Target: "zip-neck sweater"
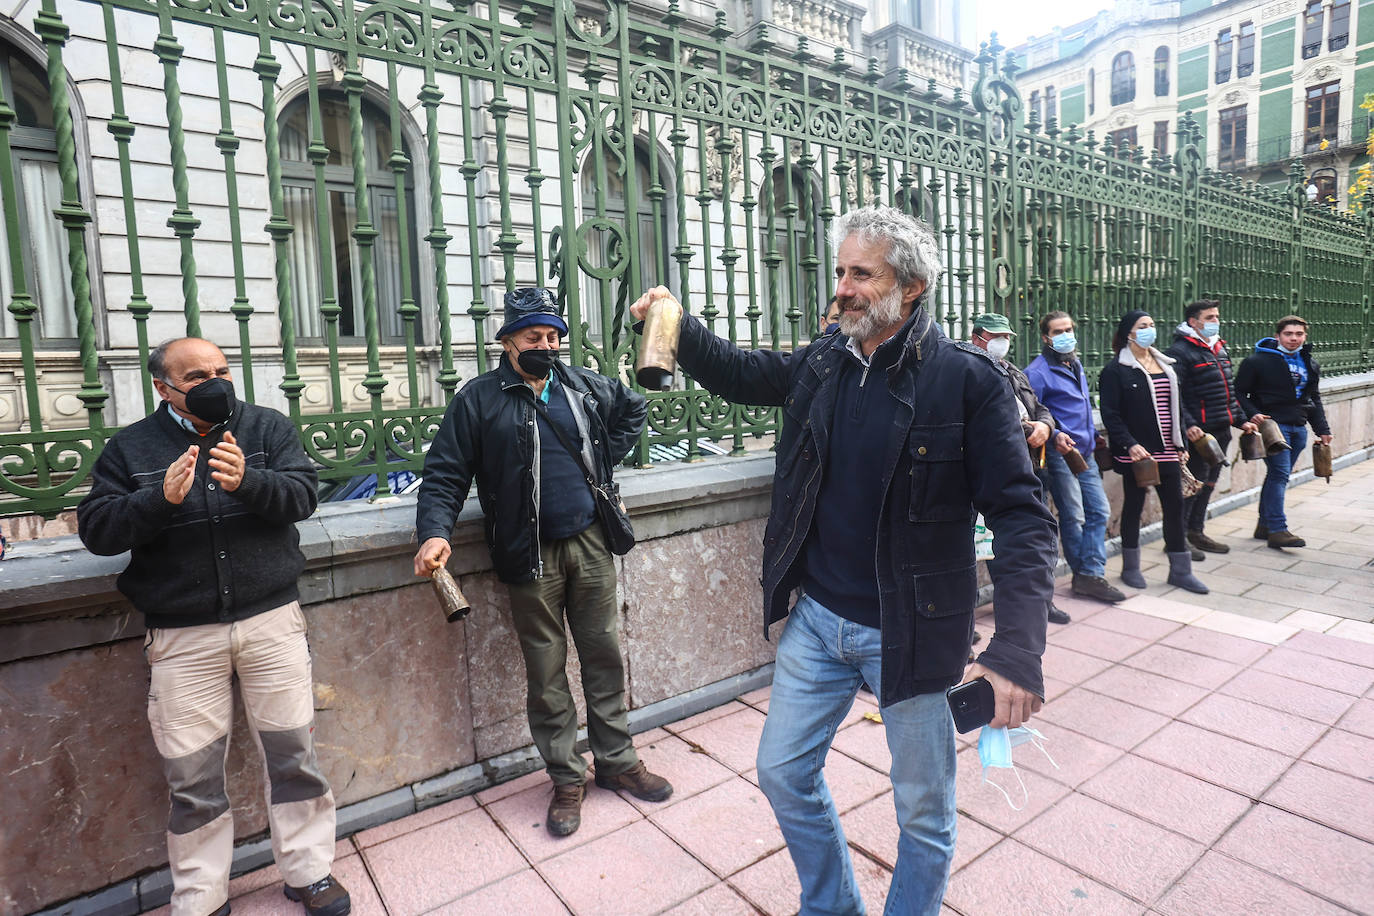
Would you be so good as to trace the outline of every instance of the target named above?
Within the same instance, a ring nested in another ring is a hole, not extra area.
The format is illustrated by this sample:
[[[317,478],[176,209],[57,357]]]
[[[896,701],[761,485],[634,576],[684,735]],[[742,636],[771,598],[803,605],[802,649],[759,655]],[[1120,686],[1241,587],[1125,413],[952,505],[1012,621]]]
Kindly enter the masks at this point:
[[[316,507],[316,472],[301,446],[294,426],[284,415],[267,408],[240,403],[226,426],[199,437],[173,422],[165,402],[154,414],[117,433],[106,445],[92,472],[92,489],[77,508],[78,532],[86,547],[100,556],[131,552],[129,565],[116,581],[119,589],[144,616],[149,628],[178,627],[243,620],[298,599],[297,580],[305,564],[295,523],[311,515]],[[228,493],[210,476],[209,451],[220,442],[224,428],[232,431],[245,457],[245,473],[237,489]],[[192,445],[199,445],[194,482],[180,505],[167,502],[162,488],[165,471]]]

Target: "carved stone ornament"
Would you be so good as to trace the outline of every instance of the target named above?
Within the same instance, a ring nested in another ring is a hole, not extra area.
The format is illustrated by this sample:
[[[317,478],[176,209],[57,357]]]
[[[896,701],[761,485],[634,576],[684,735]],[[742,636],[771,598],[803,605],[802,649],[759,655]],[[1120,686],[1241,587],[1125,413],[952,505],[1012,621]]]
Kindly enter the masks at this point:
[[[1239,91],[1231,91],[1226,94],[1224,98],[1224,102],[1229,105],[1233,105],[1241,99],[1243,95],[1243,93]]]
[[[1321,66],[1315,70],[1313,76],[1317,79],[1327,79],[1333,75],[1336,72],[1334,68],[1329,66]]]
[[[1127,125],[1131,119],[1129,115],[1123,112],[1116,115],[1113,121],[1114,125],[1119,128]]]
[[[708,186],[714,197],[721,198],[723,191],[721,155],[715,147],[721,132],[720,126],[713,126],[707,130],[707,140],[706,157]],[[743,140],[741,132],[737,129],[733,129],[730,134],[735,145],[730,157],[730,184],[733,191],[739,188],[743,181],[743,158],[741,154]]]

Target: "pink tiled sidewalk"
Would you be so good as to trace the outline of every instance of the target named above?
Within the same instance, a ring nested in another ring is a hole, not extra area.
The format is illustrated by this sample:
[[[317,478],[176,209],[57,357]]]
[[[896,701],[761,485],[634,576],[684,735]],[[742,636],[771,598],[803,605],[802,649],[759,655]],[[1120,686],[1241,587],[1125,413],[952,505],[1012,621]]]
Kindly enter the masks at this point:
[[[961,739],[958,760],[959,841],[943,913],[982,916],[1125,913],[1194,916],[1374,913],[1374,647],[1361,621],[1295,607],[1278,617],[1269,602],[1240,600],[1217,590],[1202,598],[1155,587],[1115,608],[1074,599],[1062,587],[1055,601],[1073,616],[1072,625],[1051,628],[1045,664],[1049,701],[1036,721],[1059,768],[1025,746],[1015,755],[1031,797],[1019,813],[983,782],[975,746]],[[646,763],[672,780],[677,792],[665,805],[643,804],[590,786],[579,833],[556,840],[542,826],[550,789],[537,773],[341,841],[336,872],[352,889],[357,914],[566,914],[790,914],[797,911],[797,879],[766,801],[757,788],[752,759],[769,700],[766,689],[636,739]],[[1198,565],[1203,580],[1226,565],[1287,573],[1288,591],[1301,591],[1306,574],[1317,575],[1326,593],[1374,594],[1374,570],[1354,560],[1374,554],[1374,461],[1332,486],[1305,484],[1289,506],[1313,549],[1281,552],[1241,543],[1255,519],[1253,506],[1219,519],[1234,553]],[[871,697],[862,693],[835,742],[827,766],[868,910],[880,914],[897,847],[887,751]],[[235,916],[301,912],[282,898],[276,869],[268,866],[231,884]]]

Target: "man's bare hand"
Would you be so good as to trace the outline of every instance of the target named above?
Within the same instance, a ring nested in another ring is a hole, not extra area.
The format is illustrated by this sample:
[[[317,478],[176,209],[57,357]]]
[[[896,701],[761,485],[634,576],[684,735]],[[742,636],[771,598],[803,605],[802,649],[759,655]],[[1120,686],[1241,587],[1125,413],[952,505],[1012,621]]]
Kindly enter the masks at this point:
[[[1195,442],[1201,439],[1206,434],[1204,430],[1197,426],[1189,426],[1185,432],[1187,439],[1191,442]]]
[[[174,462],[169,467],[164,475],[163,486],[164,497],[169,504],[180,505],[189,491],[194,481],[196,463],[200,446],[192,445]]]
[[[427,579],[439,568],[445,565],[451,554],[451,547],[449,542],[441,537],[431,537],[421,544],[414,558],[414,570],[416,575]]]
[[[1325,445],[1330,446],[1332,441],[1332,435],[1328,434],[1317,437]]]
[[[656,286],[645,292],[630,308],[630,313],[635,321],[643,320],[650,306],[657,300],[663,298],[674,299],[672,293],[665,286]]]
[[[1241,429],[1243,433],[1258,433],[1258,426],[1256,422],[1252,421],[1247,421],[1241,425]]]
[[[1052,431],[1051,427],[1047,424],[1041,421],[1037,421],[1031,424],[1031,429],[1027,436],[1027,444],[1032,448],[1038,448],[1046,443]]]
[[[1062,456],[1075,449],[1074,440],[1067,433],[1059,432],[1054,439],[1054,447]]]
[[[212,472],[211,476],[227,492],[234,492],[241,484],[246,468],[244,455],[231,431],[225,430],[222,439],[210,452],[209,466]]]
[[[1005,727],[1014,728],[1022,725],[1041,709],[1043,704],[1040,698],[1006,678],[977,663],[973,663],[967,667],[962,684],[981,677],[987,679],[993,688],[995,699],[995,714],[988,726],[995,728]]]

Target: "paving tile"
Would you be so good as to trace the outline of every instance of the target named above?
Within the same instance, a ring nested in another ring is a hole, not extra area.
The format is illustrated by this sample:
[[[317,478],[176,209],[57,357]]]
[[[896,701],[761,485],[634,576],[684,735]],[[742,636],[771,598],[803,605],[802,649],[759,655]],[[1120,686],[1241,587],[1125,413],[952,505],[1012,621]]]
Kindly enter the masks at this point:
[[[1370,591],[1370,583],[1363,581],[1350,582],[1342,581],[1324,591],[1323,594],[1356,602],[1367,602]],[[1374,614],[1374,609],[1370,609],[1366,613],[1357,615],[1360,621],[1368,621]]]
[[[1091,620],[1091,626],[1126,634],[1152,642],[1161,638],[1179,628],[1180,623],[1156,616],[1130,610],[1120,605],[1104,607],[1102,611]]]
[[[284,882],[280,872],[274,862],[231,879],[228,886],[228,895],[230,899],[251,893],[264,887],[275,886],[280,891]],[[351,838],[336,841],[334,860],[336,866],[344,860],[357,855],[358,849],[354,846]]]
[[[1274,569],[1263,566],[1246,563],[1244,559],[1233,559],[1216,568],[1216,572],[1225,576],[1250,582],[1254,585],[1269,585],[1284,588],[1290,588],[1298,581],[1296,577],[1299,564],[1295,563],[1284,569]],[[1315,593],[1321,593],[1339,582],[1339,575],[1332,575],[1324,578],[1303,576],[1301,580],[1303,589],[1309,589]]]
[[[890,772],[891,762],[891,755],[883,725],[864,720],[838,730],[832,745],[832,751],[838,751],[881,772]]]
[[[486,806],[485,810],[500,826],[530,862],[538,862],[594,840],[641,818],[640,813],[616,792],[598,788],[589,779],[581,809],[581,826],[571,836],[559,837],[550,834],[546,827],[547,808],[553,796],[552,784],[547,782]]]
[[[664,726],[670,732],[680,735],[685,731],[695,728],[708,722],[752,708],[752,707],[737,700],[733,700],[720,706],[709,709],[677,722],[669,723]]]
[[[1263,801],[1332,828],[1374,843],[1374,782],[1299,761],[1264,796]]]
[[[848,843],[889,868],[895,864],[899,834],[892,791],[889,791],[841,815],[841,824]],[[965,819],[960,817],[960,830]]]
[[[541,769],[497,785],[477,793],[475,798],[479,805],[486,805],[506,797],[525,791],[534,786],[551,786],[550,780],[546,772]]]
[[[574,913],[580,916],[656,912],[684,901],[717,882],[710,872],[649,822],[642,820],[536,865],[536,869]]]
[[[1140,638],[1116,631],[1104,629],[1088,624],[1070,627],[1055,640],[1055,644],[1064,648],[1084,654],[1114,662],[1127,658],[1150,644],[1151,640]]]
[[[665,732],[662,738],[640,749],[641,759],[651,771],[666,778],[673,785],[673,795],[664,802],[645,802],[624,793],[619,797],[644,814],[670,806],[733,777],[735,773],[702,750],[696,750],[692,744],[678,737]]]
[[[1340,638],[1338,634],[1330,633],[1323,637],[1308,633],[1301,633],[1294,636],[1283,648],[1290,649],[1367,668],[1374,669],[1374,645],[1348,639]],[[1369,593],[1374,596],[1374,589]]]
[[[1009,770],[992,769],[988,778],[1004,788],[1021,810],[1014,810],[997,790],[984,782],[984,774],[976,747],[969,748],[957,754],[956,797],[959,811],[1002,833],[1009,833],[1024,824],[1068,794],[1069,789],[1019,764],[1019,758],[1028,758],[1027,750],[1038,756],[1038,751],[1024,745],[1018,749],[1016,770],[1025,784],[1028,799],[1023,801],[1017,776]]]
[[[1119,664],[1107,670],[1087,682],[1084,687],[1095,692],[1172,717],[1177,715],[1207,695],[1208,689]]]
[[[490,882],[522,870],[527,866],[527,861],[484,810],[475,810],[364,849],[361,853],[390,914],[400,916],[422,913],[466,894]]]
[[[1240,665],[1220,659],[1165,645],[1172,637],[1147,648],[1125,662],[1128,666],[1166,678],[1210,689],[1214,689],[1234,677],[1241,669]]]
[[[966,866],[1003,839],[1002,834],[964,815],[959,815],[957,824],[956,846],[950,872],[954,872]]]
[[[797,912],[800,901],[800,884],[792,861],[786,850],[782,850],[732,877],[729,883],[766,916],[791,916]],[[851,854],[856,880],[867,911],[874,914],[882,913],[887,890],[890,883],[890,872],[861,854]]]
[[[1089,679],[1109,667],[1111,662],[1051,643],[1046,646],[1042,661],[1042,669],[1045,676],[1076,685]]]
[[[1297,884],[1305,889],[1356,911],[1365,912],[1374,896],[1374,845],[1268,805],[1256,805],[1214,848],[1251,864],[1262,871]]]
[[[1218,692],[1284,712],[1332,725],[1350,708],[1356,698],[1349,695],[1255,669],[1247,669],[1220,688]]]
[[[1120,914],[1139,914],[1142,907],[1115,891],[1021,843],[1008,839],[999,843],[968,866],[952,875],[945,898],[946,904],[962,914],[1034,914],[1038,916],[1116,916]]]
[[[1217,852],[1209,851],[1154,907],[1154,911],[1167,916],[1215,916],[1226,913],[1243,913],[1250,916],[1345,916],[1349,911],[1316,897],[1288,882]]]
[[[1309,631],[1325,632],[1341,622],[1344,618],[1309,610],[1296,610],[1277,622]]]
[[[737,698],[738,701],[749,705],[755,705],[759,703],[766,703],[771,695],[771,684],[766,686],[759,688],[742,695]]]
[[[1080,687],[1043,708],[1039,716],[1045,720],[1073,730],[1088,737],[1128,750],[1167,723],[1167,718],[1156,713]]]
[[[1100,772],[1125,752],[1121,749],[1052,723],[1034,719],[1030,724],[1044,735],[1046,749],[1053,760],[1053,764],[1041,753],[1027,751],[1016,756],[1016,763],[1049,779],[1072,788]]]
[[[1367,737],[1374,738],[1374,698],[1366,697],[1355,702],[1346,714],[1337,724],[1338,728]]]
[[[1326,728],[1319,723],[1228,696],[1213,694],[1180,716],[1180,720],[1295,757],[1299,756],[1319,738]]]
[[[353,837],[359,848],[366,848],[407,833],[474,810],[478,805],[472,797],[464,797],[432,807],[420,812],[360,832]]]
[[[1327,733],[1303,755],[1303,760],[1361,779],[1374,782],[1374,739],[1338,729],[1333,729]]]
[[[1280,646],[1257,662],[1254,667],[1258,670],[1265,671],[1358,697],[1374,686],[1374,669],[1333,659],[1322,655]]]
[[[1272,750],[1258,748],[1235,739],[1178,721],[1169,724],[1134,749],[1133,753],[1220,786],[1257,798],[1293,764],[1293,758]]]
[[[726,877],[784,846],[782,835],[767,799],[756,786],[741,778],[736,778],[650,815],[650,821],[719,877]]]
[[[1374,623],[1350,620],[1342,620],[1330,629],[1326,635],[1339,637],[1352,641],[1363,643],[1369,645],[1374,645]]]
[[[756,916],[757,910],[725,883],[719,883],[708,888],[675,907],[665,912],[663,916]]]
[[[1249,665],[1272,649],[1269,644],[1194,627],[1184,627],[1159,640],[1162,645],[1239,665]]]
[[[1193,626],[1275,645],[1279,645],[1297,632],[1297,628],[1263,619],[1257,619],[1260,610],[1266,610],[1274,615],[1276,620],[1280,616],[1286,616],[1288,611],[1275,604],[1264,603],[1254,607],[1255,613],[1239,614],[1226,610],[1215,610],[1194,622]]]
[[[740,710],[688,729],[682,730],[669,726],[679,737],[702,748],[715,759],[736,772],[743,772],[755,766],[758,744],[766,716],[751,707],[740,705]]]
[[[1245,594],[1245,600],[1258,602],[1264,605],[1286,607],[1291,610],[1304,609],[1333,612],[1346,616],[1362,615],[1367,610],[1368,604],[1314,591],[1307,591],[1305,579],[1296,574],[1289,588],[1273,585],[1259,585]]]
[[[430,912],[430,916],[506,916],[517,913],[527,916],[565,916],[570,912],[544,880],[534,870],[524,870],[457,899]]]
[[[1189,868],[1205,849],[1203,845],[1084,795],[1074,793],[1018,831],[1013,838],[1077,869],[1101,882],[1142,902],[1152,901]]]
[[[1161,597],[1193,605],[1201,612],[1189,625],[1197,625],[1213,611],[1223,611],[1236,614],[1244,619],[1273,622],[1290,613],[1288,608],[1248,602],[1246,598],[1212,588],[1208,593],[1198,594],[1177,587],[1169,587],[1161,593]],[[1212,579],[1211,575],[1194,567],[1203,581],[1210,587]],[[1247,591],[1256,587],[1252,584]]]
[[[1078,792],[1116,807],[1209,846],[1252,806],[1249,798],[1158,763],[1133,755],[1125,755],[1098,775],[1078,787]]]
[[[1179,623],[1189,623],[1206,613],[1194,605],[1175,600],[1147,595],[1135,595],[1120,603],[1116,607],[1148,616]]]
[[[230,896],[233,912],[239,916],[302,916],[301,903],[289,901],[284,895],[280,876],[275,864],[249,874],[270,872],[271,880],[249,891],[235,890],[249,886],[242,883],[250,875],[244,875],[230,883]],[[349,890],[353,913],[357,916],[386,916],[387,912],[360,856],[353,854],[340,857],[337,853],[331,873]]]

